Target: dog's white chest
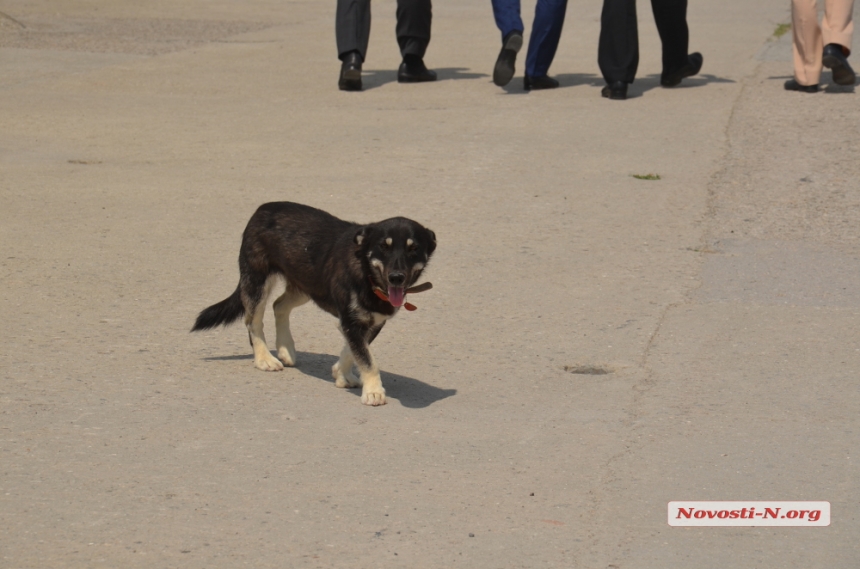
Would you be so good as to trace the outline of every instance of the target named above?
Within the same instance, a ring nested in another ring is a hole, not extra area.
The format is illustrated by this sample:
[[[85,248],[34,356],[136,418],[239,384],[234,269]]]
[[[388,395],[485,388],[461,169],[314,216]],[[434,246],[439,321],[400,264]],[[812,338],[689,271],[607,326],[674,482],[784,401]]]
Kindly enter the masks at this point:
[[[371,312],[370,314],[373,320],[373,326],[375,327],[380,325],[386,321],[390,317],[380,313]]]

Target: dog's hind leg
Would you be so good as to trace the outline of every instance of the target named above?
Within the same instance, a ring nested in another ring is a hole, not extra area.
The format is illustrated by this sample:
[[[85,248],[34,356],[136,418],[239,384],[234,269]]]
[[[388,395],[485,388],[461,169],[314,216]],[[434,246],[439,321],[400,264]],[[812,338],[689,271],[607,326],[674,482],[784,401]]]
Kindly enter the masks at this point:
[[[286,366],[294,366],[296,362],[296,353],[294,341],[291,334],[289,318],[292,310],[307,302],[311,299],[301,292],[292,287],[288,282],[285,292],[274,302],[273,309],[275,314],[276,328],[276,346],[278,359]]]
[[[254,354],[254,364],[256,368],[265,371],[278,371],[283,370],[283,364],[275,357],[269,351],[263,331],[263,318],[267,301],[271,291],[273,279],[267,278],[264,284],[256,291],[248,291],[250,294],[246,294],[243,286],[243,302],[246,308],[245,321]]]

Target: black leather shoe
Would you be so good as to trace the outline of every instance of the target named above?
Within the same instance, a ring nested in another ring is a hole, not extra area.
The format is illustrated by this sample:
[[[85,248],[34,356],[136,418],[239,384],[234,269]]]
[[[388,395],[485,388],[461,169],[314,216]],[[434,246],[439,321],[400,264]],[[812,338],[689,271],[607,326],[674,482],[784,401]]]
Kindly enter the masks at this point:
[[[832,43],[824,47],[823,54],[823,65],[831,69],[834,83],[841,85],[853,85],[857,82],[855,73],[848,62],[841,45]]]
[[[700,53],[696,52],[688,55],[686,64],[677,70],[671,71],[664,71],[661,75],[661,85],[664,87],[672,87],[681,83],[682,79],[696,75],[700,72],[703,62],[703,57]]]
[[[603,87],[601,93],[602,97],[617,100],[625,100],[627,97],[628,84],[622,81],[617,81]]]
[[[808,93],[814,93],[818,92],[819,88],[819,84],[809,85],[808,86],[799,84],[794,78],[785,82],[784,85],[785,90],[796,91]]]
[[[521,32],[517,31],[513,31],[508,34],[503,41],[503,45],[495,64],[493,75],[493,82],[498,86],[505,86],[510,82],[515,73],[515,63],[517,55],[523,44],[523,37]]]
[[[346,55],[343,60],[338,85],[340,90],[349,91],[362,91],[361,69],[362,61],[360,54],[354,51]]]
[[[399,83],[412,83],[436,81],[437,77],[435,72],[427,69],[422,59],[409,57],[404,59],[399,68],[397,79]]]
[[[528,75],[524,75],[524,88],[526,91],[533,90],[551,89],[559,87],[559,82],[555,79],[548,76],[536,77],[531,77]]]

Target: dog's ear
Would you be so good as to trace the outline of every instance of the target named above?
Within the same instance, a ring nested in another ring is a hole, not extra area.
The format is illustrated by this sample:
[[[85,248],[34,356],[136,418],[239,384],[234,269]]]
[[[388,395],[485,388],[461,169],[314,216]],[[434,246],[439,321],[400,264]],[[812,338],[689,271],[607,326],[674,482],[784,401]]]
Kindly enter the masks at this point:
[[[425,228],[430,238],[430,241],[427,248],[427,252],[428,256],[434,252],[437,244],[435,232],[429,229]]]
[[[361,246],[364,241],[369,233],[370,227],[368,226],[364,226],[356,233],[354,237],[354,241],[356,245]]]

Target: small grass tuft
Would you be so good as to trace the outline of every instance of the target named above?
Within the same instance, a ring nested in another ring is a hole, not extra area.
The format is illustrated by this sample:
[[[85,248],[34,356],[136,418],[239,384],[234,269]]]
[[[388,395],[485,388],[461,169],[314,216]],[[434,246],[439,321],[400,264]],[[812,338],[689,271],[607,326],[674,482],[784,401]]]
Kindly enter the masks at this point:
[[[642,180],[660,180],[662,177],[658,174],[632,174],[631,176],[637,179]]]
[[[773,33],[773,36],[778,39],[787,33],[791,28],[791,23],[782,23],[777,25]]]
[[[569,366],[567,365],[562,367],[566,372],[578,375],[602,375],[611,374],[615,371],[607,366],[593,365],[581,365]]]
[[[699,253],[712,254],[720,253],[719,251],[712,248],[708,244],[703,246],[693,247],[687,247],[686,250]]]

